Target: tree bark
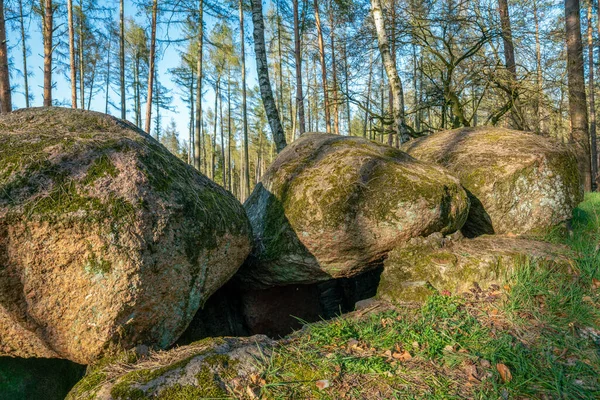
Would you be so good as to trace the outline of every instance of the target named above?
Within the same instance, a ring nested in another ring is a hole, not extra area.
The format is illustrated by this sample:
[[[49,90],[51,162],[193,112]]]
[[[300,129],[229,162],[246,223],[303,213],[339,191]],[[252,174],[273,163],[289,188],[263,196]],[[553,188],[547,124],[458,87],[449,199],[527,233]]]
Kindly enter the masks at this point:
[[[589,126],[590,131],[591,147],[590,151],[591,161],[592,190],[596,190],[596,183],[598,171],[597,156],[596,116],[595,103],[594,69],[593,29],[592,26],[592,0],[588,0],[587,13],[587,29],[588,51],[588,60],[589,64],[588,73],[588,88],[590,100],[589,102],[590,116]]]
[[[10,84],[10,76],[8,66],[8,59],[6,39],[6,31],[4,11],[4,0],[0,0],[0,113],[8,113],[12,111],[11,91]]]
[[[324,44],[321,21],[320,21],[318,0],[314,0],[314,8],[316,25],[317,31],[319,54],[320,62],[321,66],[322,82],[323,91],[324,95],[324,109],[325,115],[326,133],[331,133],[331,124],[330,107],[328,93],[327,72],[326,68],[325,55]]]
[[[542,70],[541,47],[539,27],[539,21],[537,5],[537,0],[533,0],[533,7],[535,30],[536,54],[536,84],[537,88],[536,103],[536,131],[539,135],[544,132],[545,119],[542,113],[544,95],[543,90],[543,79]]]
[[[378,44],[382,59],[388,79],[390,85],[392,89],[393,97],[394,131],[403,143],[408,137],[408,133],[405,127],[404,120],[404,113],[402,105],[402,85],[397,70],[395,61],[390,52],[386,31],[384,17],[383,19],[381,4],[380,0],[371,0],[371,6],[378,39]]]
[[[44,95],[43,104],[46,108],[52,106],[52,66],[53,44],[53,5],[52,0],[44,0],[43,30],[44,52],[44,90],[43,88]]]
[[[67,1],[68,20],[69,42],[70,69],[71,91],[71,107],[75,109],[77,106],[76,73],[75,60],[75,46],[73,14],[73,9],[72,0]]]
[[[571,131],[570,140],[575,146],[578,156],[580,172],[585,191],[590,191],[592,179],[591,175],[590,152],[587,107],[585,88],[583,53],[580,19],[580,4],[579,0],[564,0],[565,10],[567,57],[568,90],[569,104],[569,108],[571,120]]]
[[[201,117],[202,113],[202,92],[203,70],[203,11],[204,7],[203,0],[199,0],[198,7],[199,18],[198,25],[198,50],[196,70],[197,79],[196,96],[195,136],[194,145],[194,164],[197,170],[201,170],[201,148],[204,144],[201,137],[202,125]]]
[[[241,60],[242,95],[243,142],[243,164],[242,168],[243,184],[241,187],[241,201],[245,200],[250,194],[250,175],[249,171],[250,167],[249,160],[249,149],[248,128],[247,105],[246,75],[245,54],[245,38],[243,0],[239,0],[239,20],[240,24]]]
[[[518,95],[515,55],[509,12],[508,4],[507,0],[498,0],[500,18],[501,22],[503,43],[504,50],[505,64],[509,74],[509,80],[508,85],[511,89],[512,104],[511,105],[511,124],[514,129],[523,130],[523,125],[522,116],[519,108]]]
[[[157,0],[154,0],[152,8],[151,37],[149,59],[149,67],[147,97],[146,112],[145,131],[150,134],[151,124],[152,105],[153,89],[154,75],[155,63],[156,41],[157,10]]]
[[[264,23],[262,11],[262,0],[252,0],[253,33],[258,77],[262,100],[272,133],[278,154],[286,147],[285,134],[282,127],[278,110],[273,95],[269,77],[264,31]]]
[[[332,5],[330,3],[329,10],[330,40],[331,48],[332,77],[332,96],[333,98],[332,103],[333,113],[334,133],[338,135],[340,134],[339,129],[338,91],[337,72],[337,68],[335,42],[335,25],[333,9]]]
[[[79,47],[78,51],[79,55],[79,80],[80,102],[80,108],[85,110],[85,101],[84,97],[85,93],[84,80],[85,77],[84,72],[84,56],[83,25],[83,21],[84,17],[82,0],[79,0],[79,28],[78,37]]]
[[[26,108],[30,108],[29,99],[28,71],[27,64],[27,47],[26,40],[24,19],[23,8],[23,1],[19,0],[19,17],[21,36],[23,68],[24,86],[25,102]]]
[[[120,92],[121,114],[121,119],[126,119],[126,105],[125,82],[125,42],[124,35],[125,37],[124,26],[124,0],[120,0],[120,46],[119,50],[120,66]]]
[[[294,26],[295,58],[296,80],[296,106],[298,114],[299,134],[302,135],[306,131],[305,122],[305,114],[303,96],[302,73],[302,63],[301,48],[298,9],[298,0],[293,0]]]

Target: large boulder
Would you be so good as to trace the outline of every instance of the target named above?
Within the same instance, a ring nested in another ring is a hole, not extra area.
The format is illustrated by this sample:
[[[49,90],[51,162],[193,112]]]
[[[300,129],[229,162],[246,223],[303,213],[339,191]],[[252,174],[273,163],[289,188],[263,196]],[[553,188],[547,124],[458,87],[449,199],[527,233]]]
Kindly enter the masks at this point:
[[[508,234],[540,233],[570,218],[572,210],[584,199],[575,154],[566,146],[552,139],[522,132],[493,127],[465,128],[441,132],[409,142],[402,149],[419,160],[438,163],[457,175],[472,199],[469,217],[463,228],[463,233],[469,237],[488,233]]]
[[[458,180],[441,167],[416,160],[400,150],[360,138],[321,134],[306,134],[285,148],[270,167],[245,204],[256,240],[255,252],[238,274],[239,279],[248,286],[261,287],[317,282],[337,278],[354,276],[377,266],[390,249],[412,238],[438,231],[451,232],[461,228],[468,214],[469,200]]]
[[[556,268],[568,268],[573,258],[566,247],[541,241],[497,235],[485,235],[472,239],[454,239],[445,238],[440,234],[435,234],[427,238],[419,238],[392,250],[385,262],[377,293],[378,297],[388,301],[423,301],[432,294],[445,291],[455,294],[466,292],[475,286],[484,289],[507,282],[518,269],[528,264],[545,263]]]
[[[160,144],[131,124],[99,113],[56,108],[22,110],[0,117],[0,354],[24,357],[64,358],[87,365],[112,346],[128,348],[141,344],[167,348],[184,330],[202,303],[236,272],[252,247],[251,229],[242,205],[230,194],[171,154]]]

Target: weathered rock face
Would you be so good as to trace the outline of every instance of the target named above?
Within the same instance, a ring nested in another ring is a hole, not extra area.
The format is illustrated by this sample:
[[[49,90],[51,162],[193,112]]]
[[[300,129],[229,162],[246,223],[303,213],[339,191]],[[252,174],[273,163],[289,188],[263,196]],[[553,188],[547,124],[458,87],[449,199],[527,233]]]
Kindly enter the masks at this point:
[[[531,134],[492,127],[466,128],[442,132],[404,144],[403,149],[420,160],[438,163],[456,174],[470,195],[471,203],[469,217],[463,228],[464,235],[471,237],[486,233],[517,234],[544,231],[571,217],[571,212],[584,197],[580,183],[576,157],[567,147],[551,139]]]
[[[390,249],[414,237],[429,234],[436,231],[451,232],[461,228],[468,213],[469,201],[459,182],[443,168],[416,160],[399,150],[360,138],[320,134],[306,134],[282,151],[245,203],[257,243],[255,253],[240,270],[238,277],[249,286],[262,287],[323,281],[334,278],[354,276],[376,266]]]
[[[465,292],[474,286],[474,282],[483,289],[488,289],[491,284],[503,284],[517,268],[524,263],[544,262],[559,267],[567,267],[570,263],[570,254],[566,247],[545,242],[520,238],[492,235],[486,235],[473,239],[450,240],[440,235],[433,235],[426,239],[420,238],[391,251],[385,262],[377,294],[378,297],[390,301],[422,301],[435,292],[447,291],[453,294]]]
[[[247,397],[252,375],[256,373],[259,360],[269,359],[274,342],[264,336],[254,336],[247,338],[222,338],[208,339],[183,347],[179,347],[166,352],[156,353],[146,359],[138,360],[121,361],[121,368],[111,368],[110,361],[93,368],[69,393],[66,400],[91,399],[122,400],[155,398],[162,399],[191,399]]]
[[[152,346],[165,347],[173,343],[184,330],[201,304],[233,275],[249,253],[251,245],[250,226],[242,206],[234,197],[172,155],[162,146],[129,123],[98,113],[56,108],[20,110],[0,118],[0,353],[23,357],[45,357],[66,358],[86,365],[112,346],[129,348],[141,343]]]

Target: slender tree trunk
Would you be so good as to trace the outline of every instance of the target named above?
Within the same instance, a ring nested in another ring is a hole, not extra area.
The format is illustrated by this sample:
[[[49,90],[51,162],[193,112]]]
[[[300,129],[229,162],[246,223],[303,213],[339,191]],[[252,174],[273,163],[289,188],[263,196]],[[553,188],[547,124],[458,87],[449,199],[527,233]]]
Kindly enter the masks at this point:
[[[10,76],[8,66],[8,57],[6,39],[6,31],[4,11],[4,0],[0,0],[0,113],[8,113],[12,111],[12,106],[10,82]]]
[[[232,140],[231,117],[231,89],[230,91],[231,82],[230,69],[228,72],[228,81],[227,92],[228,102],[227,106],[228,106],[227,114],[228,120],[227,118],[228,132],[228,166],[227,170],[228,172],[228,186],[229,190],[233,192],[232,189],[232,175],[231,144]]]
[[[89,94],[87,102],[88,102],[87,106],[87,110],[89,110],[91,106],[91,100],[92,98],[93,90],[95,83],[96,71],[97,65],[97,61],[94,61],[92,65],[91,74],[90,79]]]
[[[347,129],[347,134],[350,135],[351,133],[351,110],[350,106],[349,83],[349,70],[347,50],[347,37],[344,37],[343,56],[344,54],[344,72],[346,99],[346,107]]]
[[[245,200],[250,194],[250,175],[249,171],[250,167],[249,160],[249,148],[248,127],[247,104],[246,74],[245,53],[245,40],[244,19],[243,0],[239,0],[239,20],[240,24],[241,64],[242,92],[242,111],[243,133],[243,164],[242,168],[243,182],[241,186],[241,201]]]
[[[28,70],[27,65],[27,49],[25,29],[24,21],[23,6],[23,0],[19,0],[19,21],[20,25],[22,50],[23,70],[24,84],[25,104],[28,109],[30,107],[29,100]]]
[[[282,31],[280,9],[279,1],[275,1],[276,5],[277,31],[278,62],[277,72],[278,76],[278,84],[276,88],[277,103],[279,108],[278,109],[281,114],[281,123],[284,130],[285,130],[285,118],[283,98],[284,94],[283,83],[283,58],[282,54],[281,31]]]
[[[201,148],[204,144],[200,136],[201,135],[202,125],[201,117],[202,113],[202,92],[203,70],[203,0],[199,0],[198,7],[198,50],[196,70],[197,79],[196,98],[195,136],[194,153],[194,164],[197,170],[201,170]]]
[[[190,107],[189,133],[188,140],[188,164],[193,165],[199,170],[199,165],[195,164],[196,156],[195,126],[195,114],[194,79],[194,70],[195,69],[191,68],[190,85],[189,89]]]
[[[418,77],[417,56],[416,47],[413,43],[413,86],[414,96],[415,128],[416,132],[421,132],[420,108],[419,99],[418,81]]]
[[[227,175],[226,160],[225,154],[224,135],[223,107],[222,102],[223,101],[222,97],[219,97],[219,111],[220,127],[221,149],[221,160],[222,170],[223,188],[227,188],[227,183],[226,179]]]
[[[73,14],[73,9],[72,0],[67,1],[68,20],[69,42],[70,68],[71,92],[71,108],[77,108],[77,92],[76,88],[77,84],[76,78],[75,55],[75,46]]]
[[[335,36],[335,25],[333,9],[330,3],[329,14],[330,36],[331,52],[332,74],[332,105],[333,111],[334,133],[338,135],[340,134],[339,129],[339,112],[338,108],[339,104],[338,97],[337,65],[336,59]]]
[[[120,35],[119,39],[120,43],[119,53],[120,63],[120,97],[121,119],[126,119],[126,105],[125,82],[125,42],[124,35],[125,37],[124,16],[124,0],[120,0]]]
[[[286,145],[285,134],[282,127],[277,107],[275,103],[269,78],[268,66],[264,33],[264,23],[262,11],[262,0],[252,0],[253,31],[255,51],[256,55],[257,71],[262,100],[271,129],[278,153],[282,151]]]
[[[590,131],[591,147],[590,151],[591,161],[592,190],[596,190],[596,182],[598,171],[597,148],[596,125],[595,95],[594,74],[594,55],[592,19],[592,0],[588,0],[587,15],[587,28],[588,50],[588,62],[589,60],[588,77],[589,95],[590,99],[589,104],[590,114]]]
[[[150,45],[149,62],[148,87],[147,95],[145,131],[150,134],[151,124],[152,104],[154,76],[156,52],[156,36],[157,14],[157,0],[154,0],[152,8],[151,37]]]
[[[105,92],[106,96],[105,97],[105,113],[108,114],[109,100],[110,79],[111,67],[111,51],[113,35],[112,34],[113,30],[110,30],[108,47],[107,52],[107,70]],[[91,98],[92,97],[90,93],[90,100]]]
[[[319,54],[321,66],[322,81],[324,100],[325,123],[326,125],[326,133],[331,133],[331,124],[330,107],[328,94],[327,73],[325,58],[324,42],[323,38],[322,27],[319,14],[319,9],[318,0],[314,0],[314,7],[316,26],[317,30],[318,44]]]
[[[78,37],[79,47],[78,51],[79,57],[79,80],[80,102],[80,108],[85,110],[85,101],[84,97],[85,93],[84,80],[85,76],[84,71],[84,51],[83,28],[83,22],[84,16],[82,0],[79,0],[79,16]]]
[[[524,126],[518,100],[517,78],[515,56],[509,12],[508,4],[507,0],[498,0],[500,18],[501,20],[503,44],[504,46],[504,54],[506,67],[509,73],[509,80],[508,85],[511,90],[512,103],[511,112],[511,124],[514,129],[523,130]]]
[[[401,81],[398,74],[395,61],[390,52],[387,37],[384,17],[383,19],[381,4],[380,0],[371,0],[372,9],[375,25],[377,31],[378,43],[382,59],[390,85],[392,89],[394,99],[393,104],[394,124],[395,132],[399,137],[401,142],[406,141],[408,134],[404,122],[404,113],[402,105],[403,94]]]
[[[585,88],[583,53],[580,19],[580,4],[579,0],[564,0],[565,10],[566,34],[569,107],[571,121],[571,133],[570,140],[574,144],[578,154],[580,172],[583,182],[585,191],[590,191],[592,186],[588,121],[587,106]]]
[[[533,0],[533,13],[535,28],[536,56],[536,83],[537,89],[535,109],[536,107],[536,131],[539,135],[546,130],[543,128],[545,118],[542,114],[543,100],[544,99],[543,86],[542,64],[540,35],[538,11],[537,6],[537,0]]]
[[[298,10],[298,0],[293,0],[294,24],[295,59],[296,77],[296,107],[298,112],[299,126],[299,134],[302,135],[306,131],[305,122],[305,115],[303,95],[302,74],[302,66],[301,64],[302,60],[301,51],[300,32]]]
[[[214,182],[215,178],[215,167],[216,145],[216,140],[218,125],[218,99],[220,94],[219,89],[219,80],[216,83],[215,95],[214,114],[214,125],[212,142],[211,163],[211,178]]]
[[[370,52],[369,71],[367,87],[367,98],[365,110],[365,116],[363,124],[363,137],[367,137],[367,130],[368,122],[370,118],[369,113],[371,97],[372,76],[373,74],[373,54],[374,53]],[[370,140],[370,133],[369,138]]]
[[[135,59],[134,82],[134,93],[135,99],[134,103],[135,111],[135,120],[136,126],[141,127],[141,113],[140,82],[140,55],[135,53]]]
[[[53,4],[52,0],[44,0],[43,30],[44,52],[44,97],[43,104],[46,108],[52,106],[52,66],[53,44],[53,30],[54,32],[53,23]]]

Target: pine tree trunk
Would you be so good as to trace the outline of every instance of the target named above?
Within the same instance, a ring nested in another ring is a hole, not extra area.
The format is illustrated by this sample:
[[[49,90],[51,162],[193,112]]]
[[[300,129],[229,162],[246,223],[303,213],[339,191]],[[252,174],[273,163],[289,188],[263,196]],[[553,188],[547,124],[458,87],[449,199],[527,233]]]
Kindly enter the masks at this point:
[[[302,68],[301,61],[302,63],[301,48],[298,9],[298,0],[293,0],[294,26],[295,57],[296,79],[296,106],[298,113],[298,119],[299,134],[302,135],[306,131],[305,120],[305,116],[303,95],[302,74]]]
[[[24,19],[23,8],[22,0],[19,0],[19,19],[21,35],[22,52],[24,84],[25,104],[28,109],[30,107],[29,100],[28,70],[27,65],[27,47],[26,40]]]
[[[518,99],[519,95],[518,92],[515,56],[509,12],[507,0],[498,0],[500,18],[501,22],[503,43],[504,49],[505,64],[509,74],[509,78],[508,86],[511,90],[512,105],[511,110],[511,126],[515,129],[522,130],[524,129],[524,125]]]
[[[370,117],[369,115],[371,95],[372,80],[373,70],[373,53],[370,51],[369,71],[367,87],[367,97],[365,111],[365,115],[363,125],[363,137],[367,138],[367,130],[368,122]],[[371,135],[369,134],[369,140]]]
[[[565,0],[566,43],[567,47],[567,64],[569,108],[571,120],[571,133],[570,140],[575,146],[578,156],[580,172],[585,191],[590,191],[592,186],[588,121],[587,106],[585,88],[583,53],[580,19],[580,4],[579,0]]]
[[[588,0],[587,15],[587,28],[588,50],[588,60],[589,64],[588,73],[588,90],[590,99],[589,103],[590,115],[589,127],[590,131],[591,147],[590,151],[591,161],[592,190],[596,190],[596,183],[598,171],[596,125],[595,95],[594,76],[594,62],[593,39],[592,16],[592,0]]]
[[[126,105],[125,82],[125,42],[124,38],[125,34],[124,29],[124,0],[120,0],[120,38],[119,36],[120,44],[119,52],[120,64],[120,89],[121,119],[126,119]]]
[[[389,82],[392,89],[393,97],[394,130],[402,142],[406,140],[408,136],[404,123],[404,114],[402,100],[403,97],[401,81],[398,74],[395,61],[390,52],[382,10],[380,0],[371,0],[372,9],[378,40],[378,44],[382,59]]]
[[[53,5],[52,0],[44,0],[43,30],[44,52],[44,97],[43,104],[46,108],[52,106],[52,65],[53,43]]]
[[[6,31],[4,11],[4,0],[0,0],[0,113],[8,113],[12,111],[11,91],[10,84],[10,76],[8,66],[8,57],[6,39]]]
[[[542,116],[543,101],[544,97],[543,88],[542,61],[541,54],[541,46],[540,37],[539,20],[537,6],[537,0],[533,0],[533,13],[535,28],[536,58],[536,82],[537,90],[535,107],[536,109],[536,133],[540,134],[545,132],[544,126],[545,122],[544,114]]]
[[[257,71],[262,100],[271,129],[276,146],[277,152],[281,152],[286,146],[285,134],[282,127],[277,107],[275,103],[269,78],[268,66],[264,33],[264,24],[262,10],[262,0],[252,0],[253,32],[256,57]]]
[[[197,78],[196,99],[195,133],[194,148],[194,164],[197,170],[201,170],[201,148],[204,144],[201,137],[202,125],[201,117],[202,113],[202,93],[203,71],[203,0],[199,0],[198,9],[198,51],[196,71]]]
[[[337,72],[337,68],[335,42],[335,24],[332,6],[330,5],[329,15],[330,35],[331,52],[332,74],[332,103],[333,113],[334,133],[338,135],[340,134],[339,128],[338,91]]]
[[[152,102],[153,92],[154,72],[155,68],[156,38],[157,12],[157,0],[154,0],[152,8],[151,37],[150,43],[149,64],[148,84],[147,93],[146,115],[145,126],[145,131],[150,134],[151,126]]]
[[[80,0],[79,5],[79,14],[80,12],[79,21],[79,28],[78,37],[79,47],[78,51],[79,55],[79,80],[80,102],[80,108],[85,110],[84,87],[84,80],[85,76],[84,71],[84,56],[83,33],[83,17],[84,19],[83,10],[83,5],[81,0]]]
[[[330,107],[328,93],[327,72],[326,67],[325,56],[324,43],[321,23],[319,13],[319,9],[318,0],[314,0],[314,7],[316,26],[317,30],[318,44],[319,54],[321,66],[322,82],[324,101],[325,122],[326,126],[326,133],[331,133],[331,124]]]
[[[242,168],[243,182],[241,186],[241,201],[245,200],[250,194],[250,175],[249,171],[250,167],[249,160],[249,148],[248,127],[247,104],[246,75],[245,52],[245,38],[243,0],[239,0],[239,19],[240,25],[241,63],[242,93],[243,146],[243,164]]]
[[[72,0],[67,1],[68,20],[69,42],[70,69],[71,91],[71,108],[77,108],[77,91],[75,59],[75,46],[73,14],[73,9]]]

